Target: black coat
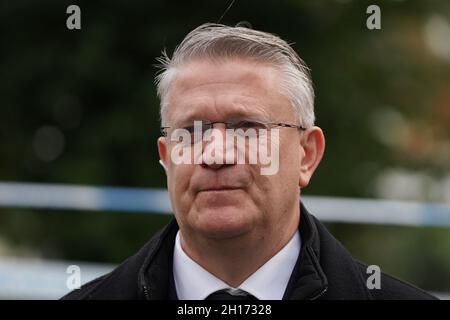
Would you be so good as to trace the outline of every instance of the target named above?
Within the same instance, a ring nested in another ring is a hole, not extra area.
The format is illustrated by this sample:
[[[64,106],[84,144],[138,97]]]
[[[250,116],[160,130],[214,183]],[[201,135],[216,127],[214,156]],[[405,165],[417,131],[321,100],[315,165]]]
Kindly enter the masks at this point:
[[[302,240],[302,246],[299,258],[290,279],[283,299],[394,299],[436,299],[433,296],[409,284],[383,273],[381,274],[381,289],[368,289],[366,282],[370,274],[366,274],[367,266],[353,259],[349,253],[326,229],[317,219],[308,213],[301,203],[301,222],[299,228]],[[174,218],[167,226],[160,231],[134,255],[130,257],[115,269],[109,273],[100,277],[69,293],[61,299],[177,299],[173,283],[172,266],[173,249],[178,226]]]

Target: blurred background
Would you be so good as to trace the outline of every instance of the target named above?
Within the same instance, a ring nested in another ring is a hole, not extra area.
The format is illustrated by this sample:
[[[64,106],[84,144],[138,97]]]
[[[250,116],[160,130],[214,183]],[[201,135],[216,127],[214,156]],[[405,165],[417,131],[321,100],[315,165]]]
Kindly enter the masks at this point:
[[[170,53],[189,31],[204,22],[217,22],[231,1],[48,1],[0,1],[0,298],[56,298],[68,291],[66,267],[73,264],[81,266],[83,282],[111,269],[136,251],[171,218],[164,190],[166,186],[165,174],[158,162],[156,143],[159,133],[158,101],[154,84],[156,58],[164,47]],[[379,265],[382,270],[430,291],[444,294],[450,291],[450,3],[446,0],[414,1],[297,0],[243,1],[237,0],[220,22],[233,25],[241,21],[249,21],[253,28],[274,33],[289,41],[311,69],[316,92],[317,125],[323,128],[327,141],[325,156],[304,194],[315,205],[310,210],[325,221],[330,230],[356,258],[366,263]],[[81,7],[81,30],[68,30],[66,9],[71,3]],[[368,30],[366,8],[375,3],[381,8],[381,30]],[[381,213],[366,219],[365,203]],[[334,200],[340,205],[330,212]]]

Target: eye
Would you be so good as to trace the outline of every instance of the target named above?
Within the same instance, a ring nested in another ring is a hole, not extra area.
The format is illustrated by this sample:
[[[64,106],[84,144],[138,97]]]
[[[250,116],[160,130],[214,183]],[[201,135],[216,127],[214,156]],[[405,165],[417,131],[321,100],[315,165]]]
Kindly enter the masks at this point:
[[[210,129],[212,129],[212,124],[207,122],[203,122],[202,125],[202,132],[204,132]]]
[[[189,123],[189,125],[182,127],[182,129],[187,130],[190,134],[194,134],[196,126],[195,127],[195,122],[199,122],[201,123],[201,127],[199,128],[197,128],[203,132],[204,132],[212,127],[211,123],[199,120],[197,120],[192,123]]]
[[[246,120],[242,120],[234,124],[234,129],[243,129],[244,131],[250,129],[254,129],[256,130],[265,128],[265,125],[262,123],[255,121]]]
[[[195,133],[194,132],[194,127],[192,124],[191,126],[183,127],[182,129],[186,130],[191,134]]]

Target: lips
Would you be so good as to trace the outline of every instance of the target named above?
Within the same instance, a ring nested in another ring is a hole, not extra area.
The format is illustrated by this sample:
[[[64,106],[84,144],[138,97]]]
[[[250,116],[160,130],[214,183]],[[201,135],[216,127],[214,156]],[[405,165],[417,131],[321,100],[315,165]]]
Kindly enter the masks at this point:
[[[229,191],[238,190],[242,189],[242,188],[234,186],[213,186],[209,187],[201,188],[198,193],[203,192],[214,192]]]
[[[195,194],[208,193],[206,192],[214,193],[229,192],[230,194],[239,190],[246,190],[251,184],[252,178],[249,172],[242,167],[237,166],[224,168],[217,170],[211,170],[198,166],[194,172],[189,182],[189,189]]]

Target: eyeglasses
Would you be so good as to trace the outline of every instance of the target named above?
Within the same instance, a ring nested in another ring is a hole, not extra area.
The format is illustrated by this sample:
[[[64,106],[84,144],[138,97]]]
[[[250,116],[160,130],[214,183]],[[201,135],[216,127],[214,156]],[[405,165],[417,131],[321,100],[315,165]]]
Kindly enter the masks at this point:
[[[202,132],[203,132],[214,127],[214,124],[220,123],[225,125],[226,129],[231,129],[237,132],[241,132],[245,134],[252,130],[258,135],[261,131],[266,132],[275,127],[293,128],[301,130],[306,130],[306,128],[300,125],[296,125],[292,124],[277,122],[272,122],[266,123],[258,121],[252,120],[239,120],[223,122],[207,122],[199,120],[195,120],[192,125],[176,128],[169,126],[164,126],[160,128],[163,136],[166,137],[168,136],[168,129],[183,129],[193,135],[196,127],[195,125],[196,121],[201,123],[201,127]]]

